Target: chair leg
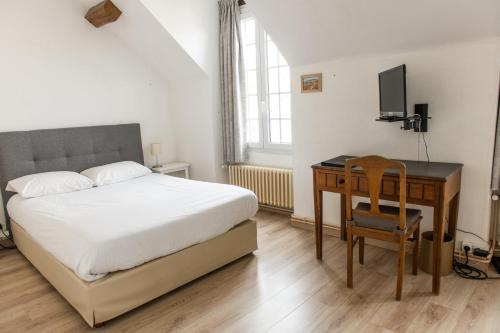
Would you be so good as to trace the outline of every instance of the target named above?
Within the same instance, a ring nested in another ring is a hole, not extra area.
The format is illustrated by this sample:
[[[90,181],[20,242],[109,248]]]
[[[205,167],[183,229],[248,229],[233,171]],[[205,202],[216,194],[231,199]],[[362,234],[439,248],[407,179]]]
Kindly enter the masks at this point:
[[[400,240],[399,265],[397,283],[396,296],[396,300],[401,300],[402,292],[403,277],[404,273],[405,263],[405,237],[401,235]]]
[[[363,237],[359,236],[359,241],[358,239],[359,245],[359,262],[360,264],[364,264],[364,253],[365,237]]]
[[[353,243],[352,226],[348,225],[350,226],[347,226],[347,287],[352,289],[353,285]]]
[[[413,275],[417,275],[418,271],[418,261],[419,255],[418,257],[419,246],[420,228],[420,224],[418,224],[413,234],[414,241],[413,254],[413,264],[412,271]]]

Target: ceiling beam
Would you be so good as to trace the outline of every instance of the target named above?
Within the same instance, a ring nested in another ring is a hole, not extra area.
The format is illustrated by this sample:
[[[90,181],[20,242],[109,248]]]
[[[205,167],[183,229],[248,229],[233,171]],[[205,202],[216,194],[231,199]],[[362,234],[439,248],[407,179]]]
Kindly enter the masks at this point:
[[[122,13],[110,0],[106,0],[89,9],[85,17],[91,24],[98,28],[104,25],[115,21],[119,18]]]

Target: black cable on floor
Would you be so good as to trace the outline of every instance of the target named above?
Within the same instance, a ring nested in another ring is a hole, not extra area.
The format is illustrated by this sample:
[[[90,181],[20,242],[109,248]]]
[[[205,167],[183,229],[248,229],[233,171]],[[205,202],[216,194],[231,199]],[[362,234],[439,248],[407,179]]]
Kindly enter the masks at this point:
[[[6,246],[2,244],[0,244],[0,248],[4,250],[16,249],[17,247],[16,248],[15,244],[11,246]],[[7,239],[11,242],[14,243],[11,238],[6,235],[1,225],[0,226],[0,231],[6,239]]]
[[[463,264],[456,259],[453,259],[453,268],[456,274],[460,277],[465,279],[478,280],[496,279],[500,279],[500,277],[489,277],[486,272],[479,269],[468,264],[469,258],[469,253],[470,249],[465,249],[466,260]]]
[[[18,248],[15,246],[5,246],[1,244],[0,243],[0,248],[3,250],[10,250]]]

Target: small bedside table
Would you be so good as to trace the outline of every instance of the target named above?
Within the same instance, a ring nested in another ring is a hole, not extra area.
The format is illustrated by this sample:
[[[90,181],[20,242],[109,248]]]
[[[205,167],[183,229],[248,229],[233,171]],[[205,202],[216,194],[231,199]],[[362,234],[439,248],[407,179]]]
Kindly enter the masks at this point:
[[[152,168],[152,171],[155,173],[165,174],[169,174],[181,171],[184,171],[186,179],[190,179],[189,172],[190,163],[178,162],[171,162],[173,163],[168,163],[156,168]]]

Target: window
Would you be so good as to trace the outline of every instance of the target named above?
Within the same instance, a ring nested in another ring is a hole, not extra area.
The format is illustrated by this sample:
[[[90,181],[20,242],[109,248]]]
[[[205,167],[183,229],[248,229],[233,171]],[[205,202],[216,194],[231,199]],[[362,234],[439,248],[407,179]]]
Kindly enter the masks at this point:
[[[268,149],[290,148],[292,143],[291,130],[291,112],[290,69],[286,61],[270,37],[252,16],[242,14],[242,41],[244,52],[244,61],[246,76],[247,107],[246,122],[247,141],[250,147]]]

